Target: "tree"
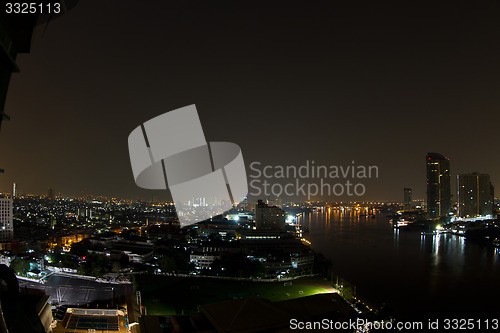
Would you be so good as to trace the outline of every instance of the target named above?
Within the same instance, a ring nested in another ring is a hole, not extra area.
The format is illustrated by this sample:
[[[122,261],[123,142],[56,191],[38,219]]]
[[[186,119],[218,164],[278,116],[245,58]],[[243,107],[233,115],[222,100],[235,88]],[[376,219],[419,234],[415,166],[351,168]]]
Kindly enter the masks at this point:
[[[89,254],[87,257],[85,262],[79,266],[77,270],[79,274],[92,276],[99,277],[110,272],[112,268],[112,265],[109,259],[102,255],[94,254]]]
[[[173,255],[164,255],[159,261],[159,265],[162,272],[175,272],[178,268],[176,261]]]
[[[258,261],[249,259],[241,252],[236,254],[224,256],[220,259],[214,261],[212,265],[212,270],[219,275],[224,276],[237,277],[254,278],[258,278],[266,276],[266,270],[262,263]]]
[[[70,253],[71,253],[78,256],[84,256],[87,254],[87,250],[89,249],[90,242],[86,239],[85,239],[81,241],[73,244],[71,246]]]
[[[130,262],[129,256],[125,254],[123,254],[120,256],[119,263],[121,268],[127,268]]]
[[[167,250],[158,263],[162,272],[167,272],[171,273],[178,272],[188,272],[192,269],[192,265],[190,263],[189,253],[183,249],[171,249]]]
[[[10,267],[16,274],[21,275],[25,275],[29,272],[30,268],[29,262],[27,260],[20,258],[16,258],[11,262]]]

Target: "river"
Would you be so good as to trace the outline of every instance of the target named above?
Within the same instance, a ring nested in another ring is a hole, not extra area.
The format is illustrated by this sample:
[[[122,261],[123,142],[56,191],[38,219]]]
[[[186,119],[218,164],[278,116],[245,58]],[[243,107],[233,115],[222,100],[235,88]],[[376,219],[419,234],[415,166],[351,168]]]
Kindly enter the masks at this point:
[[[417,318],[500,318],[500,249],[474,243],[464,238],[450,234],[430,235],[422,235],[418,232],[394,230],[384,214],[377,214],[376,217],[366,216],[362,210],[325,208],[321,211],[302,214],[299,218],[299,223],[310,230],[304,236],[311,242],[314,250],[323,254],[332,261],[334,273],[356,286],[357,296],[369,304],[379,305],[385,302],[393,309],[397,317],[410,319]]]

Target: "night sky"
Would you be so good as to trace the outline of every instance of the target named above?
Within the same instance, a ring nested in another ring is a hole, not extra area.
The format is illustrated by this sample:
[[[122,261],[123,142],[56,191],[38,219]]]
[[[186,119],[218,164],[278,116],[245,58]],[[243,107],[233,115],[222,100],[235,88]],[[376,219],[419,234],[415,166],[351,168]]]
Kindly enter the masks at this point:
[[[17,57],[21,72],[12,76],[5,111],[13,120],[3,123],[0,135],[1,168],[6,170],[0,177],[0,191],[9,193],[14,180],[20,192],[46,194],[49,186],[62,195],[102,195],[126,198],[168,198],[168,192],[140,190],[134,183],[128,154],[127,139],[130,132],[141,123],[165,112],[196,103],[207,141],[232,141],[240,146],[247,166],[254,161],[272,165],[301,165],[308,159],[324,165],[348,165],[353,160],[358,164],[379,166],[379,179],[366,182],[366,195],[359,200],[402,200],[403,187],[414,187],[414,198],[425,198],[425,156],[427,152],[437,152],[450,157],[453,189],[457,174],[477,171],[490,174],[494,186],[500,191],[499,123],[500,119],[500,1],[437,4],[430,2],[326,1],[244,2],[236,1],[223,5],[214,1],[184,2],[174,5],[166,1],[84,0],[71,11],[35,31],[31,52]]]

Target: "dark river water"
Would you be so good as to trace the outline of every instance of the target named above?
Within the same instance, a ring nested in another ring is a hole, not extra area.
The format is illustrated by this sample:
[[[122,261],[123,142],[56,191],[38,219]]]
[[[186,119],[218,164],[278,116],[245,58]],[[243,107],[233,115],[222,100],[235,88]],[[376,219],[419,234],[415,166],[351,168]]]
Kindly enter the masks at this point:
[[[356,286],[357,296],[369,304],[378,305],[384,302],[388,304],[399,318],[500,318],[500,253],[499,249],[471,242],[462,237],[450,234],[430,235],[422,235],[418,232],[394,230],[384,214],[379,214],[374,218],[362,215],[358,210],[326,209],[322,211],[302,214],[298,222],[310,230],[304,237],[312,242],[312,247],[316,252],[320,252],[332,261],[334,273]]]

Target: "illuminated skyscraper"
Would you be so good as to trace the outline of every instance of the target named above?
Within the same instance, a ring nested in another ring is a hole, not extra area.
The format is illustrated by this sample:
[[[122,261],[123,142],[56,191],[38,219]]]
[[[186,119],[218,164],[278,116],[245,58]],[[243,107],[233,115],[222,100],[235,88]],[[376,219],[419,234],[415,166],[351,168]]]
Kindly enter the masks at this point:
[[[406,211],[410,211],[412,208],[412,188],[404,188],[404,210]]]
[[[461,217],[474,217],[482,215],[491,215],[493,211],[493,187],[490,181],[490,178],[488,174],[483,174],[473,173],[471,174],[462,174],[457,176],[458,202],[458,215]]]
[[[447,217],[451,211],[450,171],[450,166],[449,159],[446,157],[437,153],[428,153],[426,157],[427,175],[427,210],[428,218],[433,219],[443,217]]]
[[[12,199],[4,198],[0,198],[0,242],[8,242],[12,241],[13,237],[13,210]]]

